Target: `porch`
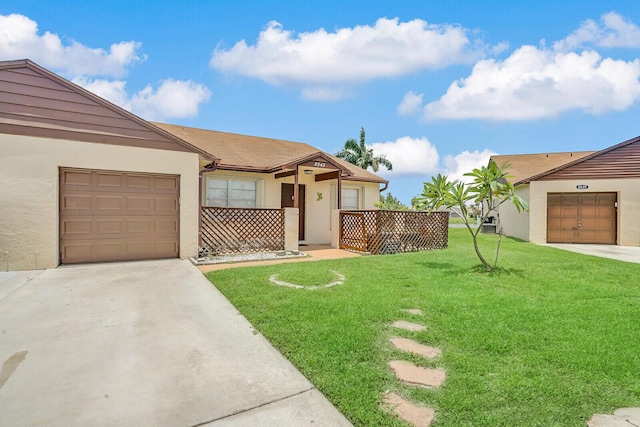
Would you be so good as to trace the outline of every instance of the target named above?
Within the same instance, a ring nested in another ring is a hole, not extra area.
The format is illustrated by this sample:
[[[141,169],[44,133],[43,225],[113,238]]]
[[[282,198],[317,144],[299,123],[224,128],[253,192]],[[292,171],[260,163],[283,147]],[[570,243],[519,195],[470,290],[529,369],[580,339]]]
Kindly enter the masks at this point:
[[[448,243],[448,212],[424,212],[375,210],[349,211],[335,210],[330,226],[331,242],[330,246],[333,250],[344,249],[363,253],[380,254],[421,251],[446,248]],[[267,209],[222,208],[202,207],[201,212],[200,239],[199,257],[266,252],[286,252],[303,250],[331,251],[326,245],[299,246],[299,229],[300,223],[297,208]]]

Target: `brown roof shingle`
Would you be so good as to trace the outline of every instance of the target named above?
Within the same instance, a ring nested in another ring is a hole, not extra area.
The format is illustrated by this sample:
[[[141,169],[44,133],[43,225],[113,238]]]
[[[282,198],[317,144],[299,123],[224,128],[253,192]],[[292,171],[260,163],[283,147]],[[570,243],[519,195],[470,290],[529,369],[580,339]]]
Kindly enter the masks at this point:
[[[386,180],[368,171],[359,168],[307,144],[303,143],[216,131],[162,123],[152,123],[156,126],[180,138],[220,159],[218,167],[229,170],[255,171],[256,172],[267,173],[284,165],[317,153],[321,153],[329,157],[335,163],[354,174],[344,179],[371,182],[386,183]]]
[[[581,152],[572,152],[550,153],[512,155],[495,155],[490,157],[501,167],[507,164],[511,165],[507,172],[511,175],[510,179],[516,186],[529,178],[579,159],[594,153],[594,151],[583,151]]]

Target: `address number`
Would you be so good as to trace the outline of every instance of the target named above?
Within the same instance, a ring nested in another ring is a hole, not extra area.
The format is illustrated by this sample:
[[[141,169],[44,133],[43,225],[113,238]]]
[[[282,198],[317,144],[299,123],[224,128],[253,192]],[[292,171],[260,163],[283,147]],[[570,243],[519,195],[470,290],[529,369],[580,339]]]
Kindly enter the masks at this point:
[[[319,167],[324,168],[326,165],[326,163],[322,162],[315,162],[314,165],[314,167]]]
[[[584,185],[576,185],[576,188],[579,189],[584,190],[590,188],[588,187],[590,186],[582,184]]]

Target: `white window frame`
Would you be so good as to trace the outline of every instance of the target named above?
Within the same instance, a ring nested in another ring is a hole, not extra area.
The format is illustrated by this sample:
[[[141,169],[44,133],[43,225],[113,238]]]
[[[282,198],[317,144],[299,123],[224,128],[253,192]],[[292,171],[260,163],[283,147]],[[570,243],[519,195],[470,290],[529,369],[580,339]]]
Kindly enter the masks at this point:
[[[216,199],[209,197],[210,183],[212,181],[227,181],[227,192],[229,192],[229,182],[247,182],[254,183],[255,188],[254,191],[255,193],[253,201],[253,206],[229,206],[229,201],[234,200],[241,201],[246,199],[229,199],[229,196],[225,199],[217,199],[220,200],[226,200],[226,205],[217,207],[230,207],[253,208],[258,208],[262,207],[263,199],[263,179],[254,179],[245,177],[214,175],[206,175],[206,183],[203,194],[203,206],[217,206],[211,203],[211,201]],[[250,198],[245,200],[251,200]]]
[[[345,189],[356,190],[358,191],[358,208],[348,207],[344,207],[344,197],[342,197],[342,203],[341,210],[363,210],[364,208],[365,187],[361,186],[345,185],[342,185],[343,192]],[[336,184],[331,184],[331,209],[337,209],[337,195],[338,193]]]

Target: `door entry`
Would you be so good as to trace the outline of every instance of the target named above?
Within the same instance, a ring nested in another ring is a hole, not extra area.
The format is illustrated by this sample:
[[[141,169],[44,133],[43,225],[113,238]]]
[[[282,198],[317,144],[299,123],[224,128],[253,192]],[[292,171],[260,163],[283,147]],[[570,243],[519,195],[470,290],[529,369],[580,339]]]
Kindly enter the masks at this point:
[[[306,204],[305,189],[305,185],[299,185],[299,240],[305,240],[305,208]],[[294,184],[283,183],[281,189],[281,208],[290,207],[294,207]]]

